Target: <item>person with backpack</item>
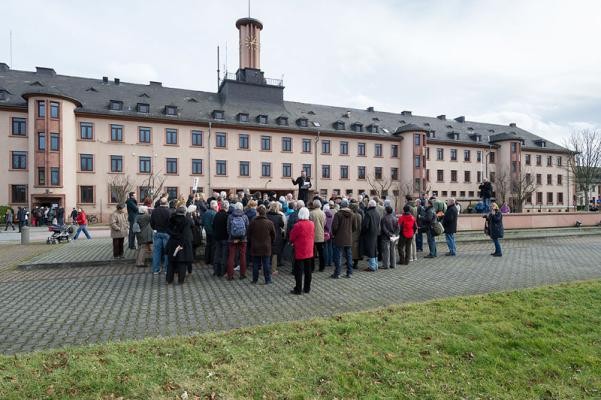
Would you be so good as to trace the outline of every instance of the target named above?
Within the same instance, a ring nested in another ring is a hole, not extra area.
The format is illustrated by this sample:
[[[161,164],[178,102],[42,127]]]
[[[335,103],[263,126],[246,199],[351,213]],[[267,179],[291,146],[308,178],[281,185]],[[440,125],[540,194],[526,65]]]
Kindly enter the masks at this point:
[[[448,205],[443,218],[442,224],[443,224],[446,241],[449,251],[445,256],[456,256],[456,249],[455,234],[457,230],[457,226],[458,212],[455,203],[455,199],[452,198],[448,200]]]
[[[403,214],[398,219],[398,224],[400,233],[399,236],[399,249],[403,249],[401,255],[401,263],[404,265],[408,265],[411,257],[411,248],[414,236],[418,228],[416,220],[411,212],[411,208],[409,205],[405,205],[403,209]]]
[[[248,218],[243,211],[243,206],[241,202],[238,202],[233,205],[234,210],[228,218],[227,227],[229,246],[229,250],[227,266],[227,280],[234,280],[234,260],[236,255],[239,254],[240,270],[240,274],[239,279],[246,279],[246,268],[247,232],[249,224]]]
[[[429,249],[429,254],[424,258],[433,258],[437,257],[437,250],[436,246],[434,224],[438,222],[436,212],[434,206],[435,198],[430,198],[427,203],[427,207],[425,213],[423,225],[427,236],[427,240]]]

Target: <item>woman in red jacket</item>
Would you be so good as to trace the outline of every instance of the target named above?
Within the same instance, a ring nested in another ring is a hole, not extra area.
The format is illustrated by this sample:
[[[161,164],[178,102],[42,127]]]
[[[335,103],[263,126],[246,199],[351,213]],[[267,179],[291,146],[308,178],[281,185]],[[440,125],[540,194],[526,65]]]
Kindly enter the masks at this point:
[[[302,207],[299,211],[298,216],[298,221],[290,232],[289,239],[294,248],[294,255],[295,259],[293,268],[295,277],[296,287],[290,292],[296,295],[302,294],[303,290],[303,271],[304,273],[304,292],[309,294],[312,277],[312,260],[314,256],[313,250],[314,246],[314,223],[309,220],[309,211],[306,207]]]
[[[401,264],[408,265],[410,260],[411,253],[411,249],[413,238],[417,230],[417,225],[416,220],[411,213],[410,205],[405,205],[403,209],[403,214],[398,219],[398,226],[400,231],[399,240],[399,251],[404,250],[400,255],[401,259]]]
[[[78,236],[82,231],[85,235],[87,239],[91,239],[91,237],[87,229],[87,223],[88,225],[87,217],[84,211],[80,208],[77,215],[76,220],[78,227],[75,235],[73,239],[73,240],[77,240]]]

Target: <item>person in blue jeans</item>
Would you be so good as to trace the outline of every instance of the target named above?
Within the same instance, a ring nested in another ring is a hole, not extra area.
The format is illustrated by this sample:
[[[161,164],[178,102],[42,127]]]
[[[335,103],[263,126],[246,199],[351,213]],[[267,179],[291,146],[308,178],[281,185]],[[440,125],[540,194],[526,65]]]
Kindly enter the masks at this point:
[[[344,198],[340,204],[340,210],[334,215],[332,223],[333,251],[335,270],[330,278],[337,279],[341,273],[341,257],[343,254],[347,262],[347,268],[346,277],[350,278],[353,272],[352,245],[353,238],[352,234],[354,230],[361,229],[357,225],[357,221],[353,218],[353,214],[349,207],[349,202]]]
[[[457,230],[457,226],[458,212],[455,202],[455,198],[449,198],[447,204],[448,206],[443,218],[442,223],[444,230],[448,250],[447,256],[456,256],[456,250],[455,234]]]
[[[169,239],[169,219],[171,214],[166,197],[162,197],[159,201],[159,207],[156,207],[152,212],[150,222],[151,226],[154,231],[153,238],[152,267],[152,271],[156,276],[161,270],[161,266],[163,263],[163,271],[167,272],[168,260],[168,255],[166,249],[167,243]]]
[[[429,199],[427,203],[428,205],[426,209],[424,220],[424,226],[426,230],[427,236],[427,241],[429,249],[429,254],[423,258],[433,258],[437,257],[437,251],[435,238],[434,233],[434,225],[437,221],[437,217],[435,212],[433,203],[433,199]]]
[[[499,206],[495,203],[492,203],[491,208],[492,208],[491,213],[486,216],[487,221],[488,225],[488,233],[494,243],[495,249],[494,253],[491,253],[492,256],[497,257],[502,257],[502,250],[499,239],[503,238],[504,234],[504,229],[502,219],[502,214],[499,210]]]
[[[259,267],[263,267],[262,268],[266,285],[272,283],[271,276],[271,261],[272,245],[276,237],[276,231],[273,222],[266,216],[267,210],[265,206],[261,205],[257,208],[257,215],[250,223],[248,228],[247,237],[250,243],[250,249],[253,261],[252,282],[254,284],[258,283],[259,273]]]
[[[333,246],[333,255],[334,259],[335,271],[332,277],[336,277],[340,276],[341,272],[341,267],[342,263],[341,262],[342,257],[344,257],[346,261],[347,267],[346,277],[349,278],[351,277],[353,268],[352,269],[353,264],[352,255],[352,246]]]

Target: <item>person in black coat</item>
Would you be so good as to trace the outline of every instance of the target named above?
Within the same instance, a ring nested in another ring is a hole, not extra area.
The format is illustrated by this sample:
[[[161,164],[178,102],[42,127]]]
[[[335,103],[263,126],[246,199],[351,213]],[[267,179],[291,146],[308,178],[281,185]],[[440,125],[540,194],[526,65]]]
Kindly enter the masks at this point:
[[[128,245],[129,249],[136,249],[135,238],[135,233],[133,229],[133,224],[135,223],[138,212],[138,205],[135,192],[130,192],[126,201],[127,210],[129,227],[128,240]]]
[[[216,214],[213,220],[214,253],[214,261],[213,263],[214,275],[221,278],[225,273],[226,264],[228,256],[228,234],[227,230],[229,203],[228,201],[223,201],[220,210]]]
[[[485,206],[485,212],[489,212],[491,205],[491,199],[493,190],[491,182],[490,182],[485,178],[484,178],[482,183],[479,187],[480,192],[480,196]]]
[[[267,219],[268,219],[273,223],[275,230],[275,238],[271,247],[272,255],[272,262],[271,264],[273,273],[277,273],[277,267],[283,266],[282,255],[284,244],[283,232],[285,227],[285,224],[283,214],[280,212],[278,207],[279,203],[277,202],[272,202],[266,215]],[[273,256],[276,256],[277,260],[274,263]]]
[[[447,244],[449,251],[446,255],[449,256],[456,256],[456,249],[455,234],[457,230],[457,225],[458,211],[455,204],[455,199],[452,198],[448,200],[447,207],[442,222],[444,229]]]
[[[380,224],[381,218],[376,208],[376,203],[374,200],[370,200],[364,217],[362,221],[361,234],[363,245],[362,249],[363,253],[368,259],[368,268],[364,269],[366,271],[375,271],[378,269],[377,250],[378,238],[380,234]]]
[[[301,176],[296,179],[297,180],[292,179],[292,183],[299,186],[298,200],[303,200],[304,204],[308,204],[308,190],[312,187],[310,180],[306,175],[305,170],[301,171]]]
[[[497,257],[502,257],[502,249],[500,244],[499,239],[503,238],[504,234],[504,229],[502,220],[503,216],[499,209],[498,205],[496,203],[492,203],[491,207],[492,209],[490,213],[485,217],[486,219],[485,229],[491,238],[495,246],[495,252],[490,255]]]
[[[169,239],[167,243],[167,251],[169,263],[166,275],[166,279],[167,283],[172,283],[174,279],[174,274],[178,273],[178,281],[180,284],[184,283],[186,273],[186,269],[191,272],[191,263],[193,262],[192,231],[193,221],[186,214],[186,207],[180,206],[173,215],[169,218]]]

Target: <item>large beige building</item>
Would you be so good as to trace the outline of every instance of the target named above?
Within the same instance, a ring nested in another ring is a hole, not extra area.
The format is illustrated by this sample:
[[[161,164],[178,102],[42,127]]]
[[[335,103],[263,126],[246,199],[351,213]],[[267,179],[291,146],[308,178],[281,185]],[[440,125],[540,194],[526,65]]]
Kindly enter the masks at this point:
[[[7,64],[0,64],[0,148],[6,158],[1,179],[0,203],[21,206],[60,204],[66,207],[80,206],[92,213],[107,215],[115,205],[114,183],[126,177],[133,182],[140,197],[145,197],[151,179],[165,177],[165,188],[172,196],[190,193],[196,177],[200,191],[249,189],[253,191],[291,192],[294,188],[291,182],[303,168],[312,179],[313,189],[320,193],[356,194],[363,192],[383,191],[391,196],[424,191],[444,197],[455,197],[464,202],[478,199],[478,184],[486,177],[492,180],[526,174],[536,183],[536,191],[524,207],[548,210],[567,208],[571,194],[565,149],[512,124],[506,126],[468,121],[463,117],[453,118],[415,116],[409,110],[398,113],[380,112],[370,107],[364,110],[285,101],[283,81],[266,79],[260,68],[260,35],[263,25],[255,19],[243,18],[235,23],[240,33],[240,67],[237,73],[224,76],[217,93],[163,87],[161,83],[133,84],[105,78],[95,79],[59,75],[51,68],[37,68],[35,72],[11,70]]]

